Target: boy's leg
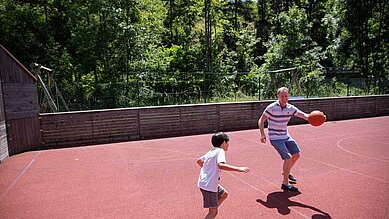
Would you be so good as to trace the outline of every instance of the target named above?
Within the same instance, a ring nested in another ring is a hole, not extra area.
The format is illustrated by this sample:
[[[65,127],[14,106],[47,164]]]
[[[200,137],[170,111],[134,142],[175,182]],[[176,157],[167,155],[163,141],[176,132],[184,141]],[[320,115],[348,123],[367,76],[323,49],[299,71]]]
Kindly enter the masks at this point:
[[[202,191],[204,205],[203,206],[204,208],[208,208],[209,210],[209,211],[205,218],[207,219],[210,218],[215,218],[218,212],[218,206],[219,192],[212,192],[204,190],[200,188],[201,193]]]
[[[218,187],[218,193],[217,191],[218,197],[218,206],[220,206],[224,200],[228,197],[228,193],[220,184]],[[211,219],[215,218],[218,213],[218,208],[209,208],[209,213],[207,214],[205,218],[207,219]]]
[[[227,190],[225,190],[220,184],[218,187],[218,206],[220,206],[224,200],[228,197],[228,193]]]
[[[209,208],[209,212],[206,216],[205,219],[212,219],[216,217],[218,212],[218,209],[216,208]]]

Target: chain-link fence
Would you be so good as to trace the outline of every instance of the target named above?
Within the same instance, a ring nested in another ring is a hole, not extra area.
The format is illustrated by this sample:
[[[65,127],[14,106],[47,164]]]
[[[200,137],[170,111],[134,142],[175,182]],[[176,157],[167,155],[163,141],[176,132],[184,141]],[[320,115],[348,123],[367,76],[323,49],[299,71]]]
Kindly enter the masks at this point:
[[[387,85],[374,83],[367,78],[355,77],[324,78],[320,81],[294,80],[291,76],[271,78],[264,75],[254,75],[247,72],[224,74],[192,72],[190,73],[177,73],[177,77],[168,77],[164,75],[147,75],[143,73],[138,73],[125,82],[107,83],[73,83],[59,84],[53,81],[49,84],[43,80],[43,84],[38,84],[38,95],[41,112],[79,111],[84,110],[107,109],[148,106],[174,105],[219,102],[233,102],[257,100],[275,99],[277,87],[286,86],[290,89],[291,98],[325,97],[344,96],[354,96],[384,93],[388,92],[387,88],[382,91],[382,87],[387,87]]]

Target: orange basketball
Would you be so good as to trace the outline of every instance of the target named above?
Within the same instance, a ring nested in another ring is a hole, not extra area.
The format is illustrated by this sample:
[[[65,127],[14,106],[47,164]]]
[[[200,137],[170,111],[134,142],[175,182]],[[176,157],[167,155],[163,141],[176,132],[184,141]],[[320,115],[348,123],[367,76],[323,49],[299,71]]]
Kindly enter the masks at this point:
[[[314,110],[316,111],[313,111],[309,114],[308,119],[309,123],[313,126],[318,126],[322,125],[325,121],[326,119],[324,113],[320,111]]]

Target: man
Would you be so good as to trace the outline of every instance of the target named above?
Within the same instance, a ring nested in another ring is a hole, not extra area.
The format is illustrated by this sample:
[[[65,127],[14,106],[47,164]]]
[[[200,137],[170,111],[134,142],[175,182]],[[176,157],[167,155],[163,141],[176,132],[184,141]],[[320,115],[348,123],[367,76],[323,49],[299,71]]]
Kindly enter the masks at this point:
[[[300,149],[296,142],[289,134],[287,129],[287,125],[292,116],[296,116],[303,119],[308,120],[308,114],[300,110],[296,107],[288,103],[289,97],[289,91],[287,87],[282,87],[277,90],[278,100],[268,105],[264,111],[258,122],[262,143],[266,143],[267,139],[264,130],[264,122],[268,120],[268,133],[270,142],[280,155],[283,161],[283,181],[281,187],[282,190],[287,191],[298,191],[298,188],[290,184],[292,183],[296,183],[297,180],[290,172],[292,168],[300,157]]]

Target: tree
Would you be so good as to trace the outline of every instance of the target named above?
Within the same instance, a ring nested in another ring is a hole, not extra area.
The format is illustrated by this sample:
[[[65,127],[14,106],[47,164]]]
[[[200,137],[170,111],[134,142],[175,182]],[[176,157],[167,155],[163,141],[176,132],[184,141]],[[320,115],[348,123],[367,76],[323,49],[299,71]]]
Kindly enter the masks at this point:
[[[268,89],[267,97],[274,96],[274,90],[278,87],[290,83],[291,75],[282,75],[268,74],[268,72],[280,69],[295,67],[298,71],[300,80],[298,84],[305,84],[305,90],[306,96],[312,95],[313,89],[318,87],[322,78],[323,68],[320,63],[323,55],[321,49],[310,37],[308,33],[312,24],[308,21],[306,13],[295,5],[286,12],[281,12],[279,16],[280,28],[280,34],[271,35],[269,40],[266,45],[268,49],[265,55],[265,62],[261,67],[261,71],[264,72],[262,81],[267,81],[270,87]],[[300,88],[297,86],[296,91],[298,92]],[[277,84],[275,84],[275,80],[277,77]]]

